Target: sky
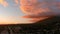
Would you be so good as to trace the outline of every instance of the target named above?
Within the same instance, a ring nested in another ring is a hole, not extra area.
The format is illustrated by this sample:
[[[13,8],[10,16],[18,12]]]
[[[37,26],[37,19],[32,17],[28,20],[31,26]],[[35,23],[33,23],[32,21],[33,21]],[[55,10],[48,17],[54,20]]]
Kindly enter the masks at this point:
[[[0,0],[0,23],[8,23],[6,24],[11,23],[22,23],[29,22],[26,20],[30,20],[25,18],[21,18],[24,14],[22,12],[19,7],[20,6],[17,2],[19,1],[13,0]]]
[[[29,23],[40,20],[41,19],[45,19],[40,17],[42,16],[45,16],[58,15],[60,14],[60,0],[45,0],[47,1],[41,0],[26,0],[28,1],[24,0],[0,0],[0,24],[10,24],[23,23]],[[25,16],[28,15],[30,16]],[[22,18],[22,16],[23,16],[23,17]],[[32,21],[29,21],[30,20]]]

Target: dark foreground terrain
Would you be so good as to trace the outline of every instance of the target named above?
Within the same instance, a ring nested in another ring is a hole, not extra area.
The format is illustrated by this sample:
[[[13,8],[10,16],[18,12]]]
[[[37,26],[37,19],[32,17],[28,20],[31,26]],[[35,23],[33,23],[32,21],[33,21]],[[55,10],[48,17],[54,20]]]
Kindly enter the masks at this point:
[[[33,24],[22,24],[10,25],[0,25],[0,34],[59,34],[60,32],[60,16],[55,16],[41,21],[39,21]]]

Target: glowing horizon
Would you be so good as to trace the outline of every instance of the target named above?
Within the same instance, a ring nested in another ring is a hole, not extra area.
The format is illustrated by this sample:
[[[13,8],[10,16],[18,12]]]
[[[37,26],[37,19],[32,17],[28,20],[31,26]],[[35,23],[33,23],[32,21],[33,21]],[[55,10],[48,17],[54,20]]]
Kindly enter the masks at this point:
[[[0,0],[0,24],[5,23],[7,24],[12,23],[12,24],[15,23],[29,23],[34,21],[35,20],[36,21],[40,20],[41,17],[39,16],[45,16],[58,15],[60,14],[60,0],[45,0],[47,1],[41,0]],[[33,21],[28,21],[31,20]],[[36,19],[37,19],[38,20],[36,20]]]
[[[27,22],[28,23],[27,19],[21,18],[24,14],[22,12],[19,7],[21,5],[17,5],[18,3],[18,1],[16,0],[11,1],[13,0],[0,0],[0,24],[7,24],[12,23],[10,24],[19,23],[23,23]]]

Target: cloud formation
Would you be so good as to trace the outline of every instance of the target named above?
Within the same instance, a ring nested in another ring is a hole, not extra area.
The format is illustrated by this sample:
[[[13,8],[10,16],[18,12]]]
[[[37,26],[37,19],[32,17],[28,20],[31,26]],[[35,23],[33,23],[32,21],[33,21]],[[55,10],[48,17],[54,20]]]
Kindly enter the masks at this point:
[[[40,3],[36,0],[30,0],[29,2],[26,0],[22,1],[24,0],[21,0],[20,4],[22,5],[20,7],[23,12],[24,13],[30,15],[36,15],[42,13],[43,11],[47,11],[49,9],[44,10],[46,9],[41,8],[41,5],[46,4],[44,3],[42,4]]]
[[[14,3],[19,4],[19,1],[17,0],[14,1],[16,2]]]
[[[38,20],[39,17],[44,16],[55,16],[60,14],[60,1],[59,0],[55,1],[57,0],[20,0],[20,6],[21,4],[20,8],[24,14],[31,15],[29,16],[25,16],[22,18],[32,18],[32,20],[35,16],[36,19],[33,20]]]
[[[60,2],[59,3],[57,2],[58,0],[56,1],[54,0],[52,1],[52,0],[40,1],[40,0],[20,0],[20,4],[21,6],[20,7],[23,12],[24,13],[28,15],[35,15],[35,16],[40,16],[43,15],[44,16],[44,15],[54,15],[60,13],[60,10],[58,10],[58,8],[55,7],[58,7],[59,6],[60,7]],[[57,10],[59,11],[57,12]],[[58,5],[58,6],[55,5]],[[54,4],[55,3],[55,4]],[[56,8],[56,9],[55,8]],[[56,11],[55,11],[56,10]]]
[[[8,3],[4,0],[0,0],[0,4],[4,6],[4,7],[8,6]]]
[[[33,23],[34,22],[35,22],[45,19],[50,17],[48,16],[31,16],[27,15],[22,17],[23,18],[31,18],[31,20],[28,20]]]

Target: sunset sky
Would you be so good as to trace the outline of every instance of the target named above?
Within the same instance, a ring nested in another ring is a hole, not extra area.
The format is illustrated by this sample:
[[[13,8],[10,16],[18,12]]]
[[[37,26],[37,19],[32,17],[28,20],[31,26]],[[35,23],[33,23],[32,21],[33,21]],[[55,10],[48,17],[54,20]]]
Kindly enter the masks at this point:
[[[14,0],[0,0],[0,23],[18,23],[22,22],[20,23],[29,22],[26,20],[30,20],[28,19],[27,19],[22,18],[20,17],[24,15],[20,9],[19,6],[20,6],[18,2],[17,4],[18,1]]]
[[[37,0],[28,0],[29,1],[29,3],[26,2],[25,0],[23,1],[23,0],[21,0],[22,2],[20,3],[20,0],[0,0],[0,25],[2,23],[3,24],[4,23],[8,24],[8,23],[28,23],[28,22],[32,22],[28,20],[31,20],[31,18],[22,18],[23,15],[25,17],[26,14],[29,14],[30,15],[40,16],[43,15],[44,17],[45,15],[55,15],[55,14],[60,14],[60,0],[51,0],[51,1],[49,0],[44,1],[44,0],[38,0],[38,1]],[[28,5],[23,4],[24,3],[28,4]],[[47,4],[45,4],[47,2]],[[31,11],[29,12],[29,11]],[[39,11],[37,12],[37,11]],[[52,12],[52,11],[54,11]],[[24,13],[26,13],[24,14]],[[28,6],[29,5],[29,6]],[[32,11],[33,11],[33,12]],[[50,11],[50,12],[49,12]],[[58,12],[57,11],[58,11]],[[38,19],[39,19],[39,18]],[[36,20],[36,19],[35,19]]]

